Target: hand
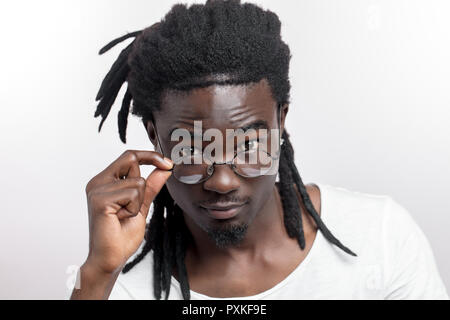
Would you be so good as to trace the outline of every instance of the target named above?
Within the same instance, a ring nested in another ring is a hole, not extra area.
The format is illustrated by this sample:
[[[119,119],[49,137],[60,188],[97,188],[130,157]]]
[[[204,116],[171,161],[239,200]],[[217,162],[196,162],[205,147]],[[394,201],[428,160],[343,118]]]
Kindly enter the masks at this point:
[[[138,249],[144,238],[147,217],[151,203],[171,175],[172,162],[167,159],[170,163],[166,163],[160,152],[128,150],[104,170],[89,181],[86,187],[86,192],[88,204],[89,226],[89,253],[85,264],[103,273],[113,273],[120,272],[126,262]],[[139,167],[142,163],[157,166],[146,179],[141,177]]]

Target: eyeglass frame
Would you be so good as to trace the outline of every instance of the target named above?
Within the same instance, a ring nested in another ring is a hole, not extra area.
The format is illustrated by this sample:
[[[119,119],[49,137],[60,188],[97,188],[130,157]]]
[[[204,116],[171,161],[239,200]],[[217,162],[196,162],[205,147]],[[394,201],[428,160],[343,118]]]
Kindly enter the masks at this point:
[[[262,176],[262,175],[251,177],[244,176],[236,171],[236,165],[233,163],[238,154],[246,151],[236,152],[234,156],[230,161],[222,162],[215,162],[215,161],[208,165],[207,170],[208,175],[206,178],[202,179],[195,183],[187,183],[180,180],[176,177],[174,178],[182,183],[192,185],[201,183],[207,181],[214,174],[215,170],[215,165],[230,165],[230,166],[234,173],[242,177],[247,178],[254,178]],[[276,160],[280,159],[281,151],[281,146],[283,143],[284,139],[281,138],[281,133],[280,131],[278,150],[277,154],[274,158],[270,153],[265,151],[269,156],[272,160]],[[282,105],[278,102],[277,110],[278,126],[278,130],[282,131],[281,130],[281,113]],[[163,157],[165,157],[163,149],[157,131],[155,122],[152,120],[153,125],[158,144],[162,153]],[[173,164],[172,168],[166,171],[173,171],[176,165],[180,164]],[[212,173],[209,172],[212,167]]]

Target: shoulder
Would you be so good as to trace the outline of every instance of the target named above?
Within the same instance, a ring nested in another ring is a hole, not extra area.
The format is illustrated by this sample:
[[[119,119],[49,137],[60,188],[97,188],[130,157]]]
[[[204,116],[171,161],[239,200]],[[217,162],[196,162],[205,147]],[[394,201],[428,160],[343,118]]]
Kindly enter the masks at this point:
[[[359,268],[371,270],[376,267],[382,280],[384,299],[448,299],[448,295],[440,277],[429,241],[407,208],[389,195],[366,193],[324,184],[318,184],[321,192],[322,208],[322,219],[334,235],[359,256],[355,261]]]
[[[358,191],[347,188],[334,186],[328,184],[314,183],[320,189],[321,213],[322,220],[331,232],[342,242],[359,256],[363,253],[374,255],[380,257],[383,253],[382,238],[392,236],[388,231],[387,226],[394,220],[405,225],[405,227],[412,227],[411,221],[412,219],[407,211],[390,196],[385,194],[378,194]]]
[[[424,236],[422,231],[417,224],[409,211],[405,206],[389,195],[363,192],[325,184],[316,184],[320,187],[324,221],[334,226],[340,230],[347,228],[354,234],[358,234],[365,240],[372,236],[378,239],[378,242],[384,239],[392,240],[397,239],[401,241],[412,235],[417,236]]]
[[[373,225],[373,223],[381,224],[387,210],[392,209],[398,211],[399,206],[393,208],[394,201],[391,196],[384,194],[379,194],[363,192],[341,187],[320,183],[314,183],[320,193],[321,208],[323,212],[323,218],[330,223],[334,224],[346,222],[349,226],[354,225],[362,227],[365,225]]]

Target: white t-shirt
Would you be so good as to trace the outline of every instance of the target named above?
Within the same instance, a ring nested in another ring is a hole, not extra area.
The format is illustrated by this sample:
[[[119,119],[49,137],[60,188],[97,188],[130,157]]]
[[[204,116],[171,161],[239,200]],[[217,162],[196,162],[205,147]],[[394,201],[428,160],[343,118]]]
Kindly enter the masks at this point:
[[[342,243],[356,253],[357,257],[350,256],[326,240],[319,230],[317,234],[310,252],[291,274],[273,287],[256,295],[241,297],[233,297],[228,299],[449,299],[448,295],[438,272],[429,242],[408,211],[388,196],[362,193],[320,183],[316,183],[321,192],[321,217],[328,228]],[[154,299],[152,279],[152,265],[153,253],[149,252],[146,257],[126,274],[120,274],[108,299]],[[169,299],[182,299],[179,283],[173,276]],[[224,299],[207,296],[190,290],[191,299]]]

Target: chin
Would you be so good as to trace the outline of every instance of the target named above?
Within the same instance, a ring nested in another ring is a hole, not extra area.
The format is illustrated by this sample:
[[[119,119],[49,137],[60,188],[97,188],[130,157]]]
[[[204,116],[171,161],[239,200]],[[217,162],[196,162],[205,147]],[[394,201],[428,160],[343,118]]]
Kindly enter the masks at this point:
[[[245,237],[246,233],[248,229],[248,224],[244,223],[232,223],[231,222],[218,226],[210,226],[206,231],[211,240],[214,242],[217,247],[222,248],[233,247],[237,246],[242,242]]]

